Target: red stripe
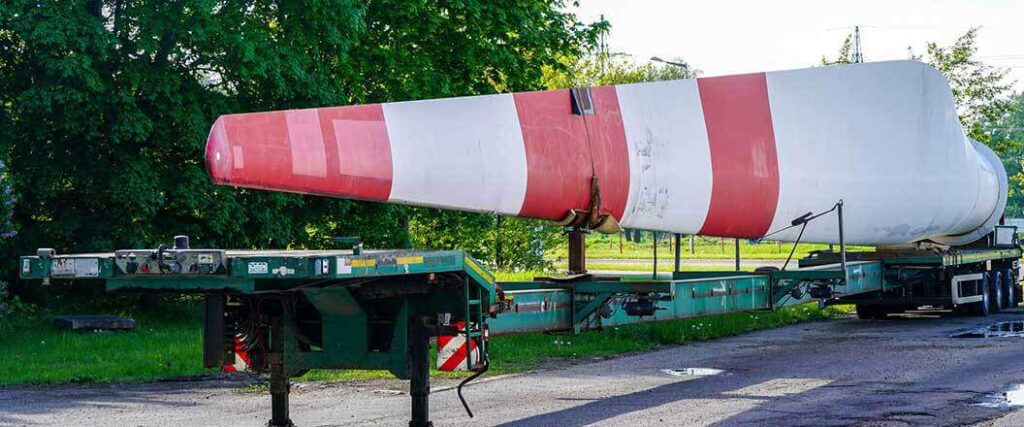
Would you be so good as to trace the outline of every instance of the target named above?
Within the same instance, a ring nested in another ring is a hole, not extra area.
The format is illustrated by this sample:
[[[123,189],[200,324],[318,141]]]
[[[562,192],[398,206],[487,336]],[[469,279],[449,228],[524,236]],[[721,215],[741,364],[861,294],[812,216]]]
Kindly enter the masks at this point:
[[[774,134],[765,73],[697,79],[710,147],[713,181],[709,211],[699,235],[753,238],[764,236],[771,224],[777,207],[779,189],[779,177]]]
[[[226,115],[217,120],[207,141],[206,163],[208,172],[215,183],[266,189],[379,201],[389,199],[393,173],[390,147],[381,104],[367,105],[306,110]],[[302,148],[300,158],[292,158],[292,143]],[[293,173],[297,170],[312,174]]]
[[[461,364],[463,364],[466,359],[466,350],[464,345],[460,345],[453,355],[444,362],[438,369],[440,371],[453,371]]]
[[[437,337],[437,346],[438,350],[439,350],[447,345],[454,337],[455,336],[453,336],[442,335]]]
[[[438,367],[438,370],[443,371],[452,371],[465,362],[466,358],[466,350],[465,341],[463,344],[458,346],[455,352]],[[446,347],[453,338],[454,340],[454,336],[439,336],[437,340],[438,350],[440,352],[442,348]],[[475,351],[477,348],[477,344],[475,339],[470,339],[470,345],[471,351]]]
[[[319,114],[327,151],[328,177],[333,169],[335,178],[330,180],[330,186],[326,189],[333,194],[356,194],[358,198],[385,202],[389,198],[392,184],[393,170],[390,143],[387,132],[382,106],[378,104],[370,105],[320,109]]]
[[[590,184],[592,175],[596,172],[601,187],[602,205],[601,212],[621,219],[626,203],[629,187],[629,169],[627,145],[618,102],[614,86],[591,89],[596,114],[584,117],[572,114],[571,98],[569,90],[561,90],[513,94],[525,144],[527,164],[527,189],[519,216],[553,220],[562,220],[570,209],[586,209],[590,207]],[[591,161],[591,151],[593,151],[593,167]]]

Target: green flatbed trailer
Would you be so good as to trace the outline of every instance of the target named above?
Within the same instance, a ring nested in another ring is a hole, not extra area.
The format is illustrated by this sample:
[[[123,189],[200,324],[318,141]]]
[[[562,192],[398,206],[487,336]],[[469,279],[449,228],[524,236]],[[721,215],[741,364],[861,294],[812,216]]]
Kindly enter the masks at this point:
[[[399,378],[410,378],[411,426],[429,426],[429,349],[433,336],[460,336],[465,338],[465,368],[480,374],[487,370],[487,336],[537,331],[579,331],[607,326],[745,311],[770,310],[816,300],[821,304],[857,304],[859,316],[877,318],[893,312],[922,305],[942,306],[983,316],[1004,302],[1015,305],[1021,298],[1019,282],[1021,249],[1017,241],[939,252],[924,251],[853,253],[820,251],[800,261],[798,270],[760,269],[756,272],[674,272],[670,278],[645,280],[627,276],[578,275],[569,277],[538,278],[524,282],[497,282],[484,265],[460,251],[350,250],[314,251],[239,251],[189,248],[187,238],[177,237],[174,246],[96,254],[58,255],[51,249],[40,249],[36,256],[21,257],[20,277],[29,280],[102,280],[109,292],[204,294],[205,298],[204,366],[219,367],[233,363],[236,339],[243,343],[253,370],[269,371],[272,400],[271,426],[291,426],[288,410],[289,379],[312,369],[387,369]]]

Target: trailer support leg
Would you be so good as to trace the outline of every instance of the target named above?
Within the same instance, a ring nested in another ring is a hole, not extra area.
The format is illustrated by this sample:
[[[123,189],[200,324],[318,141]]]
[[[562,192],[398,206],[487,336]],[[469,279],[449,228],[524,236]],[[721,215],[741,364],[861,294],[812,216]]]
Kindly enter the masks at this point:
[[[740,245],[741,243],[739,238],[734,238],[735,256],[735,271],[741,271],[741,264]]]
[[[675,253],[674,266],[674,272],[680,272],[680,261],[681,255],[680,256],[681,245],[681,233],[674,233],[674,249]]]
[[[410,427],[432,427],[433,423],[429,419],[429,401],[430,387],[429,370],[430,366],[429,353],[431,331],[427,323],[427,317],[415,317],[410,320],[410,337],[408,346],[410,370],[410,393],[412,401]]]
[[[272,404],[272,417],[268,425],[272,427],[292,427],[293,424],[289,416],[289,400],[290,386],[289,379],[284,370],[284,355],[283,351],[284,343],[283,319],[279,316],[271,318],[271,348],[268,356],[270,364],[270,389]]]
[[[568,261],[568,273],[571,275],[586,273],[585,236],[584,232],[579,226],[573,226],[568,234],[569,238]]]

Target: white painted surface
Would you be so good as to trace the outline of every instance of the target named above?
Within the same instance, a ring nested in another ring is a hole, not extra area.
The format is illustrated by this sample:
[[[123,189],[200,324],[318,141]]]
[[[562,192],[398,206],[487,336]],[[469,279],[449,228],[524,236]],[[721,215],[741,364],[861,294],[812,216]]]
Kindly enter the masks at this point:
[[[324,143],[317,110],[312,108],[302,110],[291,110],[285,112],[291,157],[292,157],[292,172],[296,175],[303,175],[324,178],[326,174],[326,157]]]
[[[390,201],[394,202],[514,215],[518,213],[525,197],[527,174],[525,147],[513,99],[510,94],[384,104],[383,109],[390,140],[394,174]]]
[[[898,244],[965,232],[982,225],[995,208],[999,191],[992,171],[963,134],[945,78],[932,68],[918,62],[900,61],[766,73],[779,161],[780,187],[779,201],[771,231],[788,226],[791,220],[805,213],[824,211],[843,198],[846,239],[850,243],[875,244]],[[803,240],[814,242],[836,242],[838,235],[836,217],[827,215],[809,224]],[[798,227],[771,237],[782,240],[794,240]]]
[[[707,133],[696,80],[680,80],[642,84],[620,85],[616,87],[627,143],[631,176],[626,208],[620,223],[636,228],[666,230],[689,234],[696,233],[701,227],[708,212],[712,186],[711,160]]]

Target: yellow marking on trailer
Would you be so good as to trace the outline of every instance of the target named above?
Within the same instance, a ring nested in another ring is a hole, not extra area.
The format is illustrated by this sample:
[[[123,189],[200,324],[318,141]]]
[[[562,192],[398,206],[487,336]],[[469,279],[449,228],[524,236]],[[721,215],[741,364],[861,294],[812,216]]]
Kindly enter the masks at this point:
[[[465,256],[464,263],[480,276],[486,280],[489,284],[493,284],[494,280],[493,276],[478,266],[477,263],[470,258]]]
[[[397,257],[396,263],[400,265],[415,264],[423,264],[423,256],[405,256],[403,257]]]
[[[376,267],[376,259],[371,258],[369,259],[357,259],[351,260],[351,267]]]

